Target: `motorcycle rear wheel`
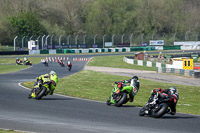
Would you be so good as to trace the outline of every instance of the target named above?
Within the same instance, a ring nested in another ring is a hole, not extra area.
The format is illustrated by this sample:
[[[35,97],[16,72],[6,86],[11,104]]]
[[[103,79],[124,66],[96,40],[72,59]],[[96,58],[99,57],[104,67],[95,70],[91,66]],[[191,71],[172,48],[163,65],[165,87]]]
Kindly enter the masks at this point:
[[[166,103],[161,103],[160,106],[161,106],[159,110],[155,112],[155,111],[152,112],[152,116],[155,118],[159,118],[164,115],[167,111],[168,107],[168,104]]]

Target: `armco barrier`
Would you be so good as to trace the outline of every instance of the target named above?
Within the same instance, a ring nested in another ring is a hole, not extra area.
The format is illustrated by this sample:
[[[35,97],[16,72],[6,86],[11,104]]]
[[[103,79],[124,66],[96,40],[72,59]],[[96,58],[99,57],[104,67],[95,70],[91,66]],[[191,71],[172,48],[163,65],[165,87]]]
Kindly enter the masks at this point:
[[[40,54],[40,50],[29,50],[29,55]]]
[[[180,75],[188,76],[196,78],[200,78],[200,73],[199,71],[191,70],[176,69],[172,68],[166,68],[167,64],[163,64],[159,62],[155,62],[147,61],[132,59],[125,57],[124,56],[123,61],[129,64],[134,64],[142,66],[152,67],[156,67],[157,74],[158,73],[168,73]]]
[[[180,50],[181,48],[181,46],[163,46],[163,50]]]
[[[49,54],[49,50],[40,50],[40,54]]]
[[[56,53],[59,54],[63,53],[63,50],[61,49],[56,49]]]
[[[56,50],[49,50],[49,54],[56,54]]]
[[[0,52],[0,55],[20,55],[29,54],[29,51],[2,51],[4,52]]]

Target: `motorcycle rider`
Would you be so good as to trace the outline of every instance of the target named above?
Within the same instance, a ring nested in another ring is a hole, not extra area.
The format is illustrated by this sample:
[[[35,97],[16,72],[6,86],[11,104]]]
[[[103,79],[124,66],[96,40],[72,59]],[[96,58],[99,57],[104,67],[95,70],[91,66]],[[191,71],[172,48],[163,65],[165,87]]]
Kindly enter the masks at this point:
[[[156,93],[158,93],[158,98],[165,99],[169,99],[170,101],[169,106],[171,110],[172,111],[168,110],[168,112],[169,114],[174,115],[176,114],[176,105],[178,101],[179,97],[178,91],[175,87],[171,87],[167,89],[163,89],[159,88],[155,89],[152,91],[152,95],[149,99],[148,104],[155,104],[155,101],[152,101],[153,98]]]
[[[127,88],[129,87],[133,90],[131,94],[129,94],[129,101],[132,102],[133,102],[134,98],[134,97],[137,93],[139,89],[140,85],[139,80],[137,76],[133,76],[131,79],[127,80],[123,80],[119,82],[114,82],[118,84],[118,88],[120,89],[128,87]],[[130,85],[129,86],[125,85],[122,84],[124,83],[127,84],[125,83],[130,83]]]
[[[61,58],[59,61],[58,59],[58,63],[61,64],[62,62]]]
[[[71,68],[72,66],[72,64],[69,60],[67,63],[67,66]]]
[[[44,59],[42,59],[42,63],[45,65],[48,64],[46,60]]]
[[[24,64],[27,65],[29,65],[27,64],[31,62],[25,57],[24,58]]]
[[[36,78],[37,81],[34,86],[36,85],[39,80],[43,80],[41,81],[45,80],[46,82],[44,83],[48,83],[49,87],[49,92],[48,90],[47,94],[52,95],[53,95],[53,93],[55,89],[56,85],[57,87],[58,81],[58,77],[56,73],[57,72],[52,71],[51,70],[49,74],[45,74],[40,76]],[[33,89],[32,89],[30,94],[29,94],[28,98],[31,98],[31,93],[35,90]]]
[[[21,59],[17,58],[16,59],[16,64],[18,65],[22,65],[22,63]]]

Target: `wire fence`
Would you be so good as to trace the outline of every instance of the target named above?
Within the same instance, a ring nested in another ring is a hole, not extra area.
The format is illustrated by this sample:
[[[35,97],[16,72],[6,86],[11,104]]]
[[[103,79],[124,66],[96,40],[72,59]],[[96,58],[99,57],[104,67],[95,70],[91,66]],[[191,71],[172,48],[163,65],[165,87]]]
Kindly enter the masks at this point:
[[[154,34],[150,35],[140,34],[139,35],[133,34],[125,34],[127,33],[121,34],[113,34],[111,35],[107,34],[99,35],[101,34],[89,35],[84,34],[80,35],[48,35],[32,36],[30,37],[26,36],[22,37],[18,37],[14,39],[15,47],[23,48],[28,48],[28,41],[33,40],[39,47],[39,49],[47,49],[68,48],[91,48],[93,47],[104,48],[106,42],[112,43],[112,47],[119,47],[121,43],[124,46],[130,46],[130,47],[134,46],[138,46],[149,45],[149,41],[152,40],[162,40],[164,41],[164,45],[170,46],[174,45],[174,42],[185,41],[198,41],[199,39],[199,34],[197,33],[193,33],[187,32],[184,34],[170,34],[172,35],[164,34]]]

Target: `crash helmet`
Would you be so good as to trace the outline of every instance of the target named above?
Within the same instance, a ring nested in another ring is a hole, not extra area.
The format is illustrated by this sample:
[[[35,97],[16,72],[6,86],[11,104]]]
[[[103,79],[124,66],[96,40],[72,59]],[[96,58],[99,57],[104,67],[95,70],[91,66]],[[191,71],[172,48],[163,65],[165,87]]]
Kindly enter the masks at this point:
[[[48,74],[53,75],[57,75],[55,71],[50,71],[50,73]]]
[[[18,56],[16,59],[17,60],[19,60]]]
[[[137,76],[133,76],[132,79],[137,80],[138,80],[138,77]]]
[[[24,58],[25,62],[27,59],[25,56]]]
[[[172,94],[176,94],[177,93],[177,89],[174,87],[170,87],[169,90],[171,94],[172,96]]]

